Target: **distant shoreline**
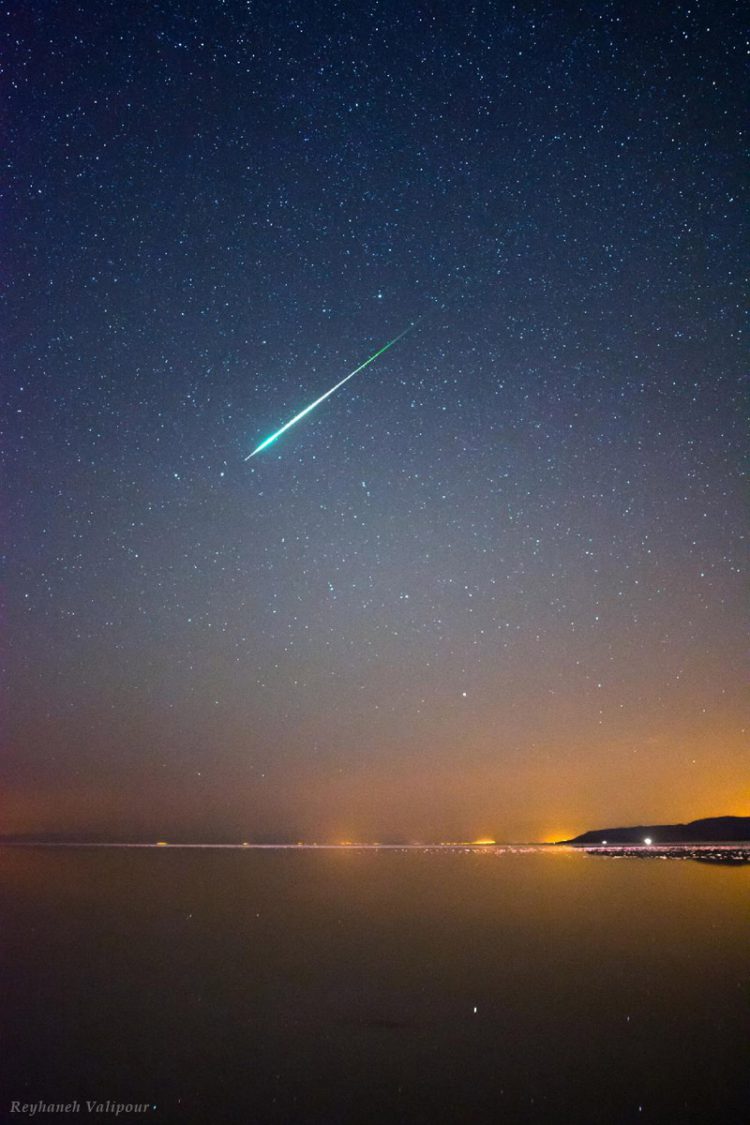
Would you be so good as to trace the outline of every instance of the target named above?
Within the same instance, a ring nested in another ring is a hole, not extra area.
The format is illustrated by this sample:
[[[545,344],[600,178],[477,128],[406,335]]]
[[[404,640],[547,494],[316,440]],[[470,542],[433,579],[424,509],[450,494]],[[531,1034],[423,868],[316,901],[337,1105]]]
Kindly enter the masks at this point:
[[[750,842],[750,817],[734,816],[719,816],[700,819],[685,823],[639,825],[626,827],[613,827],[590,830],[576,837],[558,842],[562,845],[581,846],[652,846],[681,845],[742,844]]]
[[[725,840],[693,842],[678,842],[659,845],[649,844],[614,844],[561,842],[505,843],[482,844],[460,843],[426,843],[394,844],[366,843],[339,844],[237,843],[155,842],[52,841],[36,840],[0,840],[0,848],[102,849],[117,850],[170,850],[301,851],[373,851],[486,852],[499,851],[526,852],[541,851],[554,852],[571,851],[607,856],[619,857],[631,855],[643,858],[686,858],[692,853],[698,854],[736,852],[750,857],[750,841],[741,840],[729,841]]]

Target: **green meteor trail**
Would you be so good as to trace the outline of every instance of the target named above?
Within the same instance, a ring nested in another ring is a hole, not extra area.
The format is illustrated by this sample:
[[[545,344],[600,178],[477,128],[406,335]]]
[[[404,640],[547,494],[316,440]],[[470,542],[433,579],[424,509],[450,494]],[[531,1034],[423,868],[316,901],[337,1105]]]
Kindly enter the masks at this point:
[[[308,414],[350,379],[360,372],[401,339],[417,325],[418,321],[411,324],[402,332],[387,343],[360,365],[321,396],[296,415],[278,430],[258,445],[244,460],[247,461],[276,441],[281,435]]]

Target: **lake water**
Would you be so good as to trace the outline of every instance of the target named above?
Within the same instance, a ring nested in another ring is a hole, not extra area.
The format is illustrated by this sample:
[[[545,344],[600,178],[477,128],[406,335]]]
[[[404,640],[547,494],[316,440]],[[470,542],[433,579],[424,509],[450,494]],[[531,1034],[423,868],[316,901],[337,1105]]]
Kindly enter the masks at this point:
[[[469,852],[10,848],[0,848],[1,1120],[11,1120],[10,1101],[147,1103],[157,1109],[118,1120],[356,1125],[363,1122],[617,1125],[621,1122],[716,1125],[750,1120],[750,867],[725,868],[684,861],[610,859],[567,850]],[[35,1120],[95,1120],[85,1113]]]

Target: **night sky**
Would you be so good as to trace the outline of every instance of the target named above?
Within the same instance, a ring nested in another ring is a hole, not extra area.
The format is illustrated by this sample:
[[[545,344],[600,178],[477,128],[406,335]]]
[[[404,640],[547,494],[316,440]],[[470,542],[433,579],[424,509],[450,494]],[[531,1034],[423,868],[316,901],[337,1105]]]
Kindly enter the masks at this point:
[[[739,4],[340,2],[26,2],[6,21],[8,179],[4,410],[7,651],[5,744],[0,762],[0,832],[98,834],[114,839],[338,840],[545,839],[604,824],[750,813],[750,773],[743,731],[743,561],[739,460],[742,422]],[[411,332],[268,449],[245,462],[257,444],[420,316]]]

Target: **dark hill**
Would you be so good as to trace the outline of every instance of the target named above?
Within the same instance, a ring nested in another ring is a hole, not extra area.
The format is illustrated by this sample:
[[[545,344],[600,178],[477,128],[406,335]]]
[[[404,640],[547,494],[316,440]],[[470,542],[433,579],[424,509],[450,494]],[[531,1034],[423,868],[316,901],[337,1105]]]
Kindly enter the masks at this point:
[[[700,819],[684,824],[662,824],[607,828],[589,831],[569,840],[557,841],[562,844],[609,844],[643,844],[648,837],[654,844],[740,842],[750,841],[750,817],[723,816]]]

